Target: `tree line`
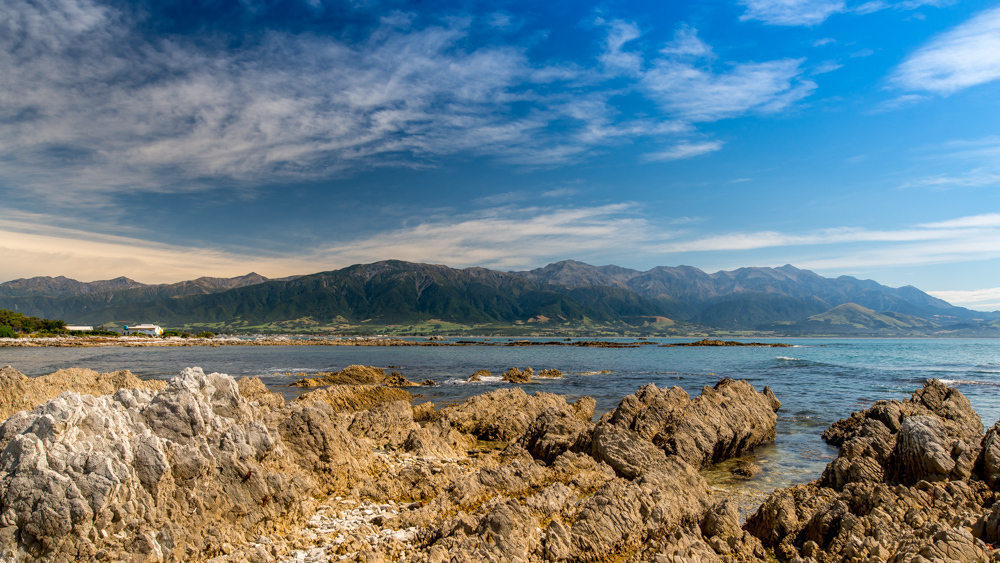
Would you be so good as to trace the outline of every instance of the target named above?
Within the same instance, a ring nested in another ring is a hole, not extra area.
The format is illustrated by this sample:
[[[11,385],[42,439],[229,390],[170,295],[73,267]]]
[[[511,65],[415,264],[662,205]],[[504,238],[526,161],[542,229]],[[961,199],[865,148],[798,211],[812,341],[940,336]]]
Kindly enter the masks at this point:
[[[30,317],[18,312],[12,311],[5,309],[0,309],[0,327],[5,327],[9,330],[5,331],[0,328],[0,332],[10,332],[12,337],[14,332],[61,332],[65,331],[66,324],[63,320],[47,319],[36,317]]]

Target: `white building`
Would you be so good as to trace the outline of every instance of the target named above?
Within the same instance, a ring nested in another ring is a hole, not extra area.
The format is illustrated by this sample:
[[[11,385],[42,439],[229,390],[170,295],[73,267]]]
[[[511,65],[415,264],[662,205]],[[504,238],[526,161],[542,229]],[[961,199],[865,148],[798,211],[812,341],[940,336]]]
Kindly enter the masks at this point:
[[[88,332],[93,331],[93,326],[77,325],[68,325],[64,327],[67,331],[71,331]]]
[[[136,334],[145,334],[151,336],[162,336],[163,332],[162,328],[160,326],[151,324],[139,324],[141,325],[124,326],[123,332],[125,336]]]

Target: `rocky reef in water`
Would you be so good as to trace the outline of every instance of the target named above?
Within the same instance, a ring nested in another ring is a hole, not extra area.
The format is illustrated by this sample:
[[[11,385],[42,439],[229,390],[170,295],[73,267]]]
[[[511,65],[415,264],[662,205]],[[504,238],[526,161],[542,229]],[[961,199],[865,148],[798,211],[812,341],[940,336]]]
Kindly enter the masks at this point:
[[[649,560],[664,553],[698,553],[704,534],[748,557],[765,555],[761,543],[739,528],[734,506],[713,498],[697,467],[728,455],[737,455],[774,438],[776,399],[742,382],[725,380],[693,400],[679,389],[662,390],[648,384],[594,424],[594,400],[587,397],[568,404],[562,396],[539,392],[530,397],[519,388],[497,390],[435,411],[426,403],[412,407],[406,390],[370,385],[344,385],[308,392],[289,404],[253,377],[236,381],[229,376],[189,367],[159,390],[124,387],[99,397],[70,391],[11,416],[0,428],[0,561],[323,561],[342,558],[361,561],[546,561]]]

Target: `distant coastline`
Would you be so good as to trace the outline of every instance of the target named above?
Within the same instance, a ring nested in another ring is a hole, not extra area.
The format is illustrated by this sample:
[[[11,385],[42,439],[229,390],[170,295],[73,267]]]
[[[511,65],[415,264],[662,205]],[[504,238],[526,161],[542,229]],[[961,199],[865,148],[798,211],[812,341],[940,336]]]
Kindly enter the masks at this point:
[[[86,336],[26,337],[14,339],[0,338],[0,348],[129,347],[133,348],[164,347],[280,346],[349,346],[388,347],[397,346],[420,347],[457,347],[480,346],[506,347],[543,346],[566,346],[588,348],[695,347],[791,347],[795,345],[779,342],[766,342],[702,339],[697,341],[661,343],[657,340],[685,338],[676,336],[654,337],[628,337],[614,336],[566,338],[552,341],[550,336],[533,337],[529,340],[522,336],[467,336],[443,337],[409,336],[405,337],[361,336],[269,335],[253,336],[220,336],[213,338],[162,338]],[[991,338],[987,337],[952,336],[905,336],[809,335],[791,337],[799,339],[882,339],[886,340],[917,339]],[[771,337],[749,336],[745,338],[781,338]]]

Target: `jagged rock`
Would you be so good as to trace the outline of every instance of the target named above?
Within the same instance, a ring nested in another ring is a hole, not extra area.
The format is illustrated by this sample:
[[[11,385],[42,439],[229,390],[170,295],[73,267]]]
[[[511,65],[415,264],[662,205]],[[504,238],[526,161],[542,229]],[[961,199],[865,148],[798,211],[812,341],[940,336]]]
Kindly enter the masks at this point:
[[[468,379],[469,382],[478,382],[483,381],[483,378],[492,377],[492,375],[490,371],[484,369],[480,369],[473,373]]]
[[[387,385],[396,387],[413,386],[419,385],[406,379],[397,371],[387,375],[384,369],[372,366],[351,365],[338,372],[319,372],[316,377],[304,378],[290,384],[295,387],[316,387],[332,385]]]
[[[486,515],[474,520],[464,515],[459,515],[443,531],[444,537],[436,541],[428,551],[425,561],[478,561],[494,563],[505,562],[527,562],[531,556],[540,550],[541,544],[537,520],[515,500],[500,497],[489,501],[484,507]]]
[[[987,543],[992,544],[1000,541],[1000,502],[995,502],[990,509],[988,513],[982,515],[973,528],[974,535]]]
[[[620,475],[631,480],[647,470],[663,466],[667,463],[667,456],[662,449],[650,442],[641,438],[637,433],[622,427],[611,424],[598,424],[594,429],[589,452],[595,459],[606,463]]]
[[[903,423],[897,438],[891,461],[892,476],[895,482],[913,484],[921,480],[936,481],[948,479],[964,479],[970,476],[978,449],[973,450],[963,440],[950,438],[941,419],[928,415],[918,415],[907,418]]]
[[[742,454],[760,445],[774,440],[776,424],[775,410],[778,406],[764,393],[758,393],[748,382],[723,379],[713,387],[704,387],[701,395],[692,400],[684,390],[679,388],[659,389],[653,384],[644,385],[636,394],[625,397],[607,421],[611,424],[629,429],[660,447],[669,455],[675,455],[697,467],[703,467]]]
[[[94,557],[99,551],[108,560],[127,561],[203,559],[220,552],[223,542],[242,540],[249,532],[271,530],[305,521],[308,506],[301,501],[307,490],[275,469],[288,463],[281,452],[280,440],[256,419],[233,378],[188,368],[157,393],[144,389],[121,389],[113,395],[93,396],[69,392],[6,421],[1,432],[10,439],[0,457],[0,526],[17,534],[0,534],[0,559],[68,561]]]
[[[401,446],[413,430],[419,428],[413,418],[413,412],[408,401],[396,401],[389,403],[383,403],[366,410],[357,412],[353,416],[348,429],[354,436],[370,439],[376,447],[397,447]]]
[[[650,560],[656,563],[723,563],[723,560],[711,546],[705,542],[694,526],[689,528],[678,528],[658,543],[655,549],[646,551],[652,551],[656,553]]]
[[[403,400],[408,402],[414,396],[405,390],[377,385],[336,385],[324,389],[320,389],[304,393],[295,399],[295,403],[302,405],[320,402],[330,405],[335,412],[354,412],[369,409],[381,404]]]
[[[652,536],[688,522],[699,521],[708,505],[708,486],[695,469],[677,458],[669,458],[662,464],[631,482],[619,480],[611,481],[586,500],[571,528],[571,557],[583,561],[594,561],[609,558],[612,554],[634,551]]]
[[[502,376],[502,381],[517,384],[531,383],[533,372],[532,367],[526,367],[523,371],[515,367],[510,367]]]
[[[419,423],[433,421],[440,417],[434,407],[434,404],[429,401],[412,406],[412,416],[414,421]]]
[[[893,434],[898,434],[905,419],[917,415],[926,414],[938,417],[945,426],[949,435],[969,443],[977,443],[983,434],[982,422],[965,396],[956,389],[949,388],[935,378],[928,381],[907,400],[878,401],[871,408],[853,414],[848,418],[836,422],[823,433],[823,438],[832,445],[839,446],[860,432],[866,420],[872,419],[880,422]]]
[[[237,381],[240,394],[249,401],[254,402],[258,408],[277,409],[283,408],[285,404],[284,398],[281,394],[269,391],[263,383],[258,377],[243,377]]]
[[[482,395],[475,396],[458,405],[450,405],[440,410],[440,414],[462,432],[470,434],[484,440],[509,442],[521,436],[539,414],[550,407],[566,406],[565,398],[554,394],[539,392],[530,397],[520,388],[497,389]]]
[[[452,427],[451,423],[446,420],[440,420],[429,423],[423,427],[417,427],[410,430],[403,444],[404,449],[421,457],[442,458],[447,458],[451,459],[464,456],[467,450],[475,446],[475,438],[463,433]]]
[[[976,463],[977,472],[993,490],[1000,490],[1000,420],[986,433],[981,442],[981,450]]]
[[[562,378],[563,374],[560,370],[556,369],[544,369],[539,372],[536,377],[541,378],[550,378],[548,379]]]
[[[548,408],[535,419],[518,440],[518,445],[526,449],[534,458],[549,463],[581,441],[582,435],[590,429],[595,403],[592,398],[586,397],[579,400],[573,405],[562,405]]]
[[[979,434],[981,424],[964,395],[931,379],[907,401],[882,401],[831,426],[823,436],[830,442],[840,444],[838,458],[829,464],[821,480],[773,492],[754,515],[749,516],[745,528],[784,559],[826,561],[882,561],[924,563],[931,561],[990,561],[984,542],[996,538],[1000,509],[985,509],[995,503],[996,495],[975,473],[989,480],[986,459],[992,442]]]
[[[136,389],[159,390],[166,386],[166,382],[157,380],[141,380],[127,370],[105,373],[99,373],[90,369],[72,368],[60,370],[48,375],[30,378],[25,376],[10,366],[0,367],[0,421],[5,420],[18,411],[30,410],[50,399],[54,398],[66,391],[70,391],[97,396],[111,394],[120,389]]]
[[[344,423],[333,416],[333,410],[329,404],[321,402],[303,404],[292,403],[290,414],[280,423],[279,430],[282,438],[296,464],[304,468],[311,474],[319,476],[319,487],[326,492],[347,489],[368,480],[368,469],[374,462],[370,449],[362,446],[347,430]]]

